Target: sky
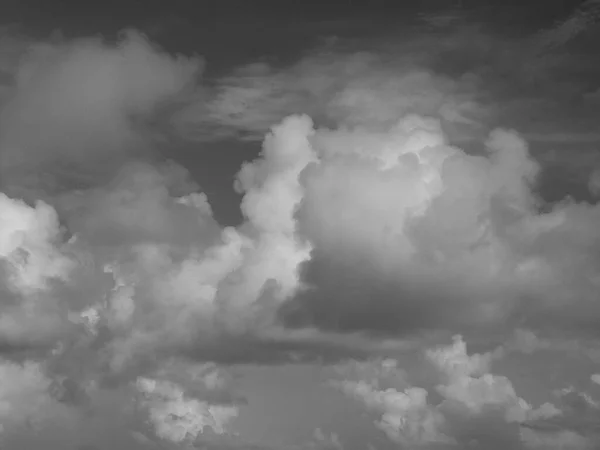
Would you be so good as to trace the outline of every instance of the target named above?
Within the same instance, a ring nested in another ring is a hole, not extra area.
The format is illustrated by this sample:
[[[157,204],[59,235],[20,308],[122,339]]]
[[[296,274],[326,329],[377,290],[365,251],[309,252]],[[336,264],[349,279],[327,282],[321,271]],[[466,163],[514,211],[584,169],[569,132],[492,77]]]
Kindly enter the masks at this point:
[[[0,447],[4,450],[521,450],[600,450],[600,148],[600,64],[600,1],[540,2],[331,0],[317,5],[287,1],[75,1],[7,0],[0,4]]]

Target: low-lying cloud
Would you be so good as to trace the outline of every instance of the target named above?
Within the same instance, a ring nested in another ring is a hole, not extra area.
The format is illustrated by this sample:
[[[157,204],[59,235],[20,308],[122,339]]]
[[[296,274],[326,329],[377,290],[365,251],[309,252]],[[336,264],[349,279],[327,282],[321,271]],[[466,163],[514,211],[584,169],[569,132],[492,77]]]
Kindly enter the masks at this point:
[[[330,382],[332,386],[364,405],[374,417],[375,425],[386,433],[390,439],[402,448],[450,449],[467,448],[482,449],[593,448],[595,427],[592,423],[598,412],[598,404],[587,393],[565,388],[555,392],[553,401],[534,406],[519,396],[508,377],[491,373],[491,363],[496,358],[492,353],[469,354],[461,336],[455,336],[451,345],[431,348],[425,351],[424,360],[433,366],[438,378],[438,385],[422,387],[411,385],[406,373],[396,360],[390,359],[359,363],[360,371],[352,370],[357,364],[337,367],[338,377]]]

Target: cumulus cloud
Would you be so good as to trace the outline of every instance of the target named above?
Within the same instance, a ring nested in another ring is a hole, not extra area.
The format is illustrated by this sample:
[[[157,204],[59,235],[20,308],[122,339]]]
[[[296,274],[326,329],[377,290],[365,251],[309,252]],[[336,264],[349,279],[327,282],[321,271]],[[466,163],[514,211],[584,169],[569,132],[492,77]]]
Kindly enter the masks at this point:
[[[176,372],[172,366],[166,374],[164,370],[155,378],[138,377],[135,385],[142,395],[141,407],[148,411],[149,420],[153,427],[157,436],[164,440],[177,443],[186,441],[193,442],[209,427],[215,434],[225,434],[231,421],[238,415],[238,408],[234,405],[225,403],[209,402],[205,400],[206,395],[200,396],[197,388],[193,389],[193,385],[201,383],[204,390],[211,392],[218,392],[223,390],[226,382],[217,370],[212,367],[201,367],[189,369],[186,377],[180,382],[171,381],[172,377],[182,378],[186,368],[178,365]],[[181,385],[187,381],[188,390]]]
[[[164,109],[176,104],[195,87],[201,68],[200,59],[175,57],[160,51],[139,34],[130,30],[114,45],[95,38],[32,44],[13,70],[15,79],[2,110],[2,166],[5,188],[16,197],[2,196],[4,221],[2,257],[6,264],[6,279],[12,298],[3,305],[3,333],[13,336],[24,330],[24,320],[35,321],[38,334],[55,338],[69,328],[84,329],[105,348],[113,346],[111,366],[119,367],[140,347],[151,348],[159,342],[190,342],[200,329],[212,334],[218,327],[243,334],[245,324],[263,320],[265,306],[288,299],[299,286],[298,266],[309,257],[310,245],[297,239],[293,214],[299,198],[298,172],[309,162],[295,151],[303,146],[306,135],[299,129],[297,143],[290,140],[289,132],[275,130],[266,142],[263,157],[241,168],[238,188],[244,195],[242,210],[248,220],[238,229],[221,227],[214,219],[207,199],[182,166],[149,158],[156,142],[147,125]],[[52,177],[52,187],[39,178],[40,173]],[[86,178],[82,183],[71,180],[72,174]],[[98,169],[103,177],[86,177]],[[25,196],[25,201],[16,198],[17,193]]]
[[[446,378],[436,389],[447,402],[450,408],[457,406],[462,409],[468,414],[480,415],[487,408],[499,410],[507,423],[527,421],[528,417],[550,414],[557,412],[551,405],[545,405],[536,411],[523,399],[518,397],[511,383],[507,377],[490,374],[491,353],[467,355],[466,345],[460,336],[455,336],[453,345],[428,351],[426,356]]]
[[[491,38],[477,46],[475,29],[468,29],[432,57],[416,57],[430,41],[414,41],[384,53],[318,53],[283,69],[257,64],[236,71],[207,96],[200,85],[201,59],[168,56],[135,32],[126,32],[116,44],[94,39],[5,45],[21,58],[4,57],[6,82],[0,118],[0,172],[4,193],[0,194],[0,346],[7,355],[0,363],[0,423],[9,449],[50,439],[59,448],[90,443],[113,449],[101,429],[114,431],[115,440],[130,447],[203,445],[218,448],[219,438],[235,440],[235,420],[243,403],[219,363],[255,361],[349,354],[364,356],[417,347],[435,334],[523,331],[496,352],[469,355],[461,337],[450,346],[430,349],[421,361],[437,381],[429,387],[408,379],[398,359],[387,358],[339,367],[338,389],[367,406],[377,428],[398,446],[448,449],[469,442],[476,448],[508,448],[512,445],[543,445],[547,436],[533,424],[560,423],[560,442],[589,437],[563,417],[597,417],[592,398],[583,409],[568,392],[537,408],[519,396],[508,377],[490,372],[493,362],[511,351],[531,352],[553,346],[551,339],[565,331],[593,335],[600,315],[596,299],[600,281],[598,205],[567,200],[557,205],[543,204],[536,187],[543,168],[518,130],[488,127],[511,110],[494,107],[481,86],[487,73],[506,64],[506,54],[478,71],[435,69],[434,59],[469,42],[474,60],[494,46]],[[225,228],[214,219],[209,199],[184,168],[157,155],[157,144],[168,142],[169,132],[187,140],[231,136],[232,131],[252,140],[266,134],[259,157],[242,165],[235,182],[244,222]],[[343,448],[344,437],[318,430],[307,448]],[[461,149],[457,142],[476,137],[476,148]],[[27,442],[25,431],[35,426],[42,430]],[[535,80],[541,68],[533,63],[528,74]]]
[[[147,374],[153,378],[139,377],[134,383],[106,389],[93,382],[78,384],[81,380],[57,376],[51,362],[28,361],[23,363],[2,360],[0,375],[3,389],[0,393],[1,408],[0,421],[0,441],[4,448],[80,448],[93,444],[95,448],[130,448],[134,449],[163,448],[161,442],[178,444],[194,441],[209,429],[218,434],[225,433],[230,421],[237,416],[237,399],[231,398],[227,373],[212,364],[200,365],[171,361],[157,371]],[[79,389],[78,397],[72,394]]]
[[[1,118],[0,163],[4,191],[0,198],[0,252],[3,297],[0,303],[0,344],[15,361],[27,361],[23,367],[8,360],[2,385],[18,396],[19,369],[30,383],[22,399],[34,414],[39,412],[38,402],[62,405],[76,417],[86,417],[81,407],[106,419],[69,422],[67,431],[54,426],[52,436],[65,435],[70,445],[85,444],[119,407],[127,411],[120,426],[112,425],[132,448],[148,445],[156,438],[181,444],[208,432],[221,433],[237,414],[237,401],[215,367],[202,376],[169,366],[169,358],[182,353],[203,360],[224,358],[219,345],[235,346],[235,342],[250,342],[274,321],[278,306],[300,289],[299,265],[310,257],[311,245],[297,236],[293,214],[300,199],[298,176],[312,154],[299,155],[295,149],[307,147],[302,129],[295,143],[283,127],[266,140],[263,156],[241,169],[238,189],[245,195],[242,207],[246,220],[239,228],[221,227],[213,217],[209,201],[182,166],[156,158],[156,145],[165,135],[160,126],[169,127],[168,111],[178,105],[196,84],[201,61],[162,53],[136,32],[126,32],[115,45],[96,39],[34,43],[6,68],[15,81],[8,84]],[[1,423],[16,430],[29,420],[28,408],[21,415],[8,410]],[[140,432],[131,424],[147,415],[153,427]],[[20,446],[25,434],[16,431],[10,445]],[[106,406],[105,399],[118,392],[125,398]],[[130,405],[138,398],[139,411],[130,411]],[[106,441],[96,436],[97,446]],[[197,389],[201,378],[205,389]]]
[[[51,293],[55,284],[67,283],[76,262],[70,256],[64,242],[56,212],[51,206],[39,201],[33,208],[19,200],[14,200],[1,193],[0,200],[3,220],[1,228],[2,242],[1,259],[2,263],[3,295],[0,331],[3,341],[37,341],[46,337],[46,333],[60,332],[64,330],[65,322],[56,311],[65,300]]]
[[[571,15],[584,25],[574,44],[570,40],[550,46],[548,42],[561,36],[561,24],[542,32],[523,35],[512,28],[492,27],[456,11],[452,14],[423,14],[420,20],[405,22],[392,33],[382,30],[370,39],[360,40],[339,37],[325,45],[306,51],[298,60],[255,62],[235,68],[215,81],[211,90],[177,114],[175,122],[181,133],[190,139],[202,141],[233,137],[249,140],[260,140],[272,125],[290,114],[309,114],[319,126],[359,126],[376,130],[389,129],[407,114],[419,114],[439,119],[450,143],[472,147],[498,124],[519,130],[535,146],[536,156],[545,166],[560,167],[562,176],[581,190],[583,177],[588,177],[599,164],[595,156],[598,138],[595,128],[595,119],[600,111],[596,99],[598,70],[594,62],[597,38],[584,30],[593,29],[593,2],[588,2],[592,7]],[[582,195],[572,186],[572,195]],[[571,157],[574,150],[583,156]],[[582,159],[590,160],[591,164],[581,164]]]
[[[291,315],[291,321],[315,323],[327,329],[392,331],[399,332],[440,326],[457,327],[514,323],[542,326],[551,322],[560,327],[587,324],[593,314],[598,265],[593,248],[597,209],[594,205],[567,201],[546,212],[540,211],[535,186],[540,167],[528,152],[527,144],[515,132],[503,130],[492,131],[480,154],[474,155],[450,145],[436,120],[408,115],[385,133],[356,128],[320,129],[310,133],[310,145],[317,161],[307,165],[300,178],[304,190],[297,216],[299,231],[314,245],[313,256],[304,273],[307,283],[315,288],[303,292],[298,299],[299,308]]]
[[[560,434],[561,438],[554,445],[575,438],[587,445],[595,441],[574,426],[581,426],[594,420],[594,413],[590,414],[590,408],[595,410],[597,403],[588,395],[569,389],[558,390],[551,400],[536,407],[519,396],[510,380],[505,376],[493,374],[491,368],[492,354],[468,354],[462,336],[455,336],[453,344],[431,348],[425,351],[423,362],[434,365],[440,380],[437,385],[420,387],[409,384],[409,377],[397,361],[389,359],[357,363],[348,363],[335,367],[338,377],[332,382],[333,386],[362,403],[379,417],[375,424],[402,448],[437,448],[444,449],[467,448],[539,448],[544,439],[551,440],[546,433]],[[389,379],[397,379],[394,388]]]

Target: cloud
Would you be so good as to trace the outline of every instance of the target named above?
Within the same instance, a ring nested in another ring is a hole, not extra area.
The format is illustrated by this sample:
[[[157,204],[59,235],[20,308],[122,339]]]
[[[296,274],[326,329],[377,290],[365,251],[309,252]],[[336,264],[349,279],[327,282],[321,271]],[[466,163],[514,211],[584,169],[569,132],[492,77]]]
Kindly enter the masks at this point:
[[[377,426],[394,442],[405,448],[438,448],[442,449],[469,448],[538,448],[545,439],[550,441],[547,432],[559,433],[561,438],[552,444],[573,440],[591,445],[592,441],[573,426],[584,426],[595,419],[589,413],[597,404],[587,395],[576,392],[572,389],[563,389],[555,394],[553,403],[547,402],[536,407],[517,395],[514,386],[507,377],[491,373],[492,354],[468,354],[462,336],[455,336],[452,345],[434,347],[425,351],[422,363],[431,364],[436,368],[440,381],[437,385],[422,387],[411,385],[407,380],[415,378],[415,368],[402,368],[398,362],[391,359],[340,365],[335,368],[338,376],[331,384],[378,415]],[[389,379],[397,379],[394,387],[390,387]],[[352,370],[358,364],[362,371]]]
[[[306,133],[315,160],[300,175],[304,195],[297,213],[298,229],[314,246],[311,260],[304,268],[305,282],[313,288],[301,292],[296,301],[299,306],[290,316],[290,323],[312,323],[325,329],[409,332],[413,330],[443,327],[457,330],[481,325],[514,324],[544,327],[552,323],[558,327],[586,326],[595,314],[593,296],[596,288],[598,264],[594,248],[596,205],[566,201],[543,213],[534,187],[540,167],[529,154],[527,144],[513,131],[496,130],[491,133],[480,154],[474,155],[449,145],[437,121],[409,115],[385,132],[373,132],[362,128],[320,129]]]
[[[585,392],[578,391],[572,387],[567,387],[554,392],[555,402],[558,406],[557,413],[549,416],[535,418],[526,424],[526,428],[522,429],[522,437],[530,449],[531,448],[556,448],[592,449],[597,446],[599,437],[597,423],[600,410],[600,404]]]
[[[600,170],[595,170],[590,176],[588,183],[589,189],[592,194],[597,197],[600,192]]]
[[[263,156],[243,167],[239,177],[239,190],[245,194],[241,209],[248,220],[238,228],[222,228],[214,219],[207,199],[190,180],[185,169],[173,163],[152,163],[146,160],[127,163],[113,173],[106,184],[98,184],[51,195],[52,206],[40,200],[34,208],[23,201],[2,197],[4,213],[9,219],[3,229],[3,258],[6,262],[6,277],[15,298],[3,304],[3,333],[12,345],[35,342],[50,347],[60,344],[70,348],[79,344],[77,335],[102,351],[95,364],[108,365],[114,373],[126,369],[127,362],[157,350],[188,347],[201,338],[210,348],[221,334],[242,335],[255,332],[273,321],[277,306],[294,294],[300,286],[298,266],[310,256],[310,244],[297,238],[293,215],[299,196],[298,174],[312,154],[298,155],[295,150],[304,146],[305,136],[300,130],[297,142],[278,140],[278,134],[288,136],[283,128],[267,139]],[[28,331],[33,323],[34,333]]]
[[[45,375],[39,364],[28,362],[22,365],[3,360],[1,366],[2,392],[0,396],[2,400],[2,414],[1,418],[2,428],[2,434],[9,432],[12,426],[20,426],[29,424],[33,429],[50,418],[51,414],[58,419],[61,413],[61,405],[52,398],[48,392],[51,382]]]
[[[532,424],[558,423],[563,441],[584,435],[563,417],[583,417],[574,396],[567,393],[537,407],[520,396],[507,376],[490,372],[494,362],[509,353],[551,348],[569,332],[579,349],[593,355],[581,337],[595,337],[599,312],[596,299],[599,285],[598,205],[567,200],[555,205],[544,204],[537,189],[543,168],[518,130],[488,126],[511,108],[496,108],[482,88],[485,73],[508,63],[502,57],[477,70],[434,68],[434,59],[472,41],[470,58],[496,47],[492,38],[475,45],[476,29],[468,29],[433,57],[417,57],[431,42],[418,40],[383,52],[318,53],[282,69],[259,64],[242,68],[220,81],[212,94],[197,83],[203,67],[199,58],[172,57],[132,31],[113,44],[96,39],[35,43],[26,51],[12,41],[5,44],[22,58],[7,57],[0,124],[0,172],[5,193],[0,194],[0,275],[1,279],[0,322],[1,373],[0,418],[8,448],[36,447],[46,439],[58,448],[94,443],[100,448],[113,448],[113,439],[125,448],[236,445],[235,424],[243,402],[224,366],[246,362],[334,361],[350,356],[368,361],[339,367],[338,389],[367,406],[377,427],[396,445],[447,448],[469,442],[476,448],[507,448],[546,439]],[[243,164],[236,178],[243,223],[225,228],[214,219],[208,197],[184,168],[159,156],[156,148],[170,139],[213,139],[238,133],[249,140],[266,134],[259,157]],[[418,382],[396,357],[453,334],[508,336],[516,330],[523,331],[497,351],[469,355],[463,338],[421,354],[421,370],[429,375]],[[346,438],[322,426],[307,448],[343,448]],[[30,423],[43,425],[30,441],[25,432]],[[534,79],[542,69],[534,63],[528,74]],[[471,140],[469,150],[458,147],[460,141]],[[597,418],[591,405],[583,415]]]
[[[456,11],[448,17],[441,14],[424,14],[419,20],[407,21],[393,30],[375,30],[365,39],[337,37],[324,45],[309,49],[298,58],[289,57],[284,60],[258,61],[234,68],[223,76],[211,81],[211,88],[176,115],[175,122],[182,135],[191,140],[210,141],[231,137],[244,140],[260,141],[273,124],[292,114],[308,114],[318,126],[387,130],[408,114],[428,116],[439,120],[450,143],[471,149],[498,125],[519,131],[535,149],[535,156],[545,167],[559,165],[561,177],[568,178],[570,194],[580,198],[587,194],[582,177],[587,177],[599,166],[595,156],[598,138],[595,128],[595,119],[600,111],[594,95],[597,90],[598,69],[594,61],[597,40],[592,33],[580,33],[575,41],[550,46],[547,41],[560,35],[560,25],[541,32],[521,33],[510,27],[493,26]],[[572,158],[574,150],[587,156],[591,164],[581,164],[582,157]],[[572,16],[593,20],[592,10]],[[547,192],[553,189],[548,181]],[[438,19],[445,23],[433,24]]]
[[[467,77],[457,80],[435,72],[395,53],[381,55],[374,52],[332,52],[327,49],[312,54],[288,67],[279,68],[262,63],[256,63],[236,69],[233,73],[219,80],[215,91],[207,103],[184,110],[177,118],[191,138],[208,139],[233,133],[243,139],[260,140],[272,124],[291,114],[305,113],[322,123],[384,127],[389,126],[409,112],[440,117],[447,123],[477,127],[484,111],[478,100],[477,78]]]
[[[6,88],[1,117],[0,166],[5,193],[0,194],[0,250],[2,298],[0,305],[0,346],[9,358],[4,386],[19,378],[19,369],[32,380],[22,400],[37,415],[37,401],[59,406],[74,416],[28,441],[23,431],[29,412],[4,416],[1,423],[15,431],[7,448],[36,447],[46,438],[60,448],[94,442],[100,449],[111,444],[97,433],[100,426],[113,431],[119,446],[144,447],[157,438],[178,443],[212,432],[220,434],[237,414],[237,398],[216,367],[203,375],[204,390],[198,388],[197,373],[171,367],[171,358],[192,356],[197,360],[256,360],[243,347],[266,353],[259,334],[274,324],[277,308],[301,287],[298,268],[310,255],[311,244],[298,238],[293,216],[299,197],[298,174],[311,154],[298,155],[295,149],[304,146],[305,134],[300,130],[297,142],[283,141],[277,136],[290,134],[275,129],[261,157],[243,167],[237,188],[245,195],[242,207],[246,220],[239,228],[219,226],[206,196],[181,165],[156,158],[156,144],[169,137],[169,108],[176,108],[196,86],[201,67],[199,58],[175,58],[158,50],[142,36],[130,30],[114,45],[95,39],[33,43],[14,64],[7,62],[7,70],[15,81]],[[146,415],[154,426],[140,431],[138,422]],[[141,411],[130,410],[137,398]],[[226,349],[239,346],[231,358]]]
[[[531,415],[535,416],[548,413],[555,413],[551,405],[542,407],[540,411],[536,411],[524,400],[517,395],[511,383],[507,377],[490,374],[491,354],[480,354],[468,355],[465,344],[460,336],[454,336],[454,345],[427,351],[427,358],[446,376],[444,382],[435,388],[446,401],[451,409],[456,405],[468,414],[478,415],[483,413],[486,408],[500,410],[506,422],[523,422]]]
[[[5,187],[48,190],[67,189],[105,176],[123,161],[133,155],[147,152],[154,139],[149,127],[151,120],[166,106],[175,102],[195,84],[202,68],[201,61],[193,58],[174,58],[151,45],[143,36],[134,31],[126,31],[116,45],[112,46],[97,38],[80,39],[68,42],[62,41],[34,42],[23,52],[17,66],[11,71],[14,76],[2,108],[2,181]]]
[[[558,21],[554,26],[540,32],[538,38],[543,45],[548,46],[560,46],[565,45],[584,34],[597,30],[598,1],[594,0],[588,0],[581,3],[569,16],[562,20]]]
[[[314,437],[315,441],[309,444],[309,447],[317,449],[324,448],[322,449],[342,450],[344,448],[339,436],[337,433],[331,433],[325,434],[320,428],[316,428],[314,432]]]
[[[241,335],[258,330],[260,325],[271,323],[276,306],[295,293],[300,286],[298,267],[309,255],[310,246],[296,238],[292,217],[296,178],[293,165],[274,159],[275,169],[263,179],[259,178],[262,161],[245,167],[242,187],[246,192],[242,208],[248,219],[239,229],[220,227],[213,218],[205,196],[195,191],[178,198],[171,195],[169,181],[160,170],[146,165],[127,166],[110,185],[62,199],[69,229],[77,236],[83,251],[91,249],[94,266],[114,287],[107,303],[100,298],[88,304],[100,318],[96,328],[112,338],[103,345],[110,349],[112,368],[120,367],[140,351],[142,355],[149,351],[190,346],[199,340],[209,347],[223,334]],[[265,155],[264,165],[271,164],[271,156]]]
[[[180,384],[168,380],[139,377],[136,383],[137,389],[143,394],[142,407],[148,410],[149,419],[153,426],[158,437],[165,440],[180,443],[188,440],[192,442],[209,427],[216,434],[225,434],[229,424],[238,414],[238,409],[234,405],[211,403],[196,398],[197,394],[186,395],[185,391]],[[193,377],[195,382],[202,381],[206,389],[211,390],[222,388],[223,380],[219,378],[218,372],[210,372],[201,378],[197,375]]]
[[[139,377],[136,383],[106,390],[93,383],[78,385],[79,380],[58,377],[49,363],[28,361],[23,364],[2,360],[0,375],[3,387],[0,397],[2,407],[0,417],[0,440],[4,448],[74,448],[93,443],[99,448],[128,448],[137,449],[162,448],[160,442],[192,442],[209,428],[216,433],[224,433],[226,426],[237,414],[236,400],[229,397],[229,386],[226,372],[213,365],[193,365],[173,361],[153,374],[153,378]],[[72,396],[73,389],[81,389],[79,399]],[[197,388],[200,381],[203,388]]]
[[[427,392],[419,388],[408,388],[402,392],[388,390],[384,392],[373,390],[368,386],[359,382],[355,384],[347,382],[343,385],[343,391],[366,403],[367,407],[381,413],[381,418],[376,424],[392,441],[404,446],[412,446],[433,445],[450,441],[451,440],[439,431],[443,423],[443,417],[427,405]]]
[[[2,314],[0,322],[0,334],[3,340],[10,342],[43,340],[55,331],[62,332],[66,324],[55,310],[65,301],[52,293],[54,285],[67,283],[75,266],[75,260],[70,257],[67,246],[62,242],[63,237],[56,212],[52,207],[40,201],[33,208],[21,201],[9,198],[1,193],[0,203],[3,219],[1,230],[1,243],[0,258],[2,262],[2,278],[3,300],[0,305]]]
[[[207,103],[192,106],[181,115],[181,124],[197,139],[211,139],[210,130],[218,136],[231,134],[250,139],[259,139],[271,125],[289,114],[307,113],[320,123],[355,126],[389,126],[408,113],[428,115],[441,119],[454,136],[464,139],[478,136],[494,122],[505,121],[508,126],[527,126],[530,131],[553,132],[582,119],[582,110],[565,105],[565,101],[589,97],[592,83],[571,72],[575,67],[585,68],[591,79],[596,70],[585,57],[593,46],[579,45],[577,54],[568,49],[561,30],[571,22],[583,25],[593,22],[593,8],[581,8],[562,23],[550,29],[523,35],[510,28],[495,27],[456,11],[450,14],[422,14],[419,19],[402,23],[400,30],[373,32],[369,39],[360,40],[341,37],[304,53],[300,59],[289,62],[257,62],[238,67],[216,81],[216,86]],[[548,45],[552,39],[558,45]],[[583,32],[581,25],[576,32]]]

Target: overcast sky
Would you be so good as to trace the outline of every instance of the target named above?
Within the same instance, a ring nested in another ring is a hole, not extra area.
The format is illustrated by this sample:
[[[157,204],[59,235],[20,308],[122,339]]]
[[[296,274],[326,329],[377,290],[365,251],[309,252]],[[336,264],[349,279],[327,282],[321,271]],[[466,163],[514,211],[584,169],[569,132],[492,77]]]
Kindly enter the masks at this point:
[[[0,7],[0,447],[4,450],[215,449],[296,450],[507,450],[600,449],[600,134],[597,124],[600,113],[600,1],[499,2],[432,0],[421,2],[338,0],[318,3],[283,1],[8,1]]]

